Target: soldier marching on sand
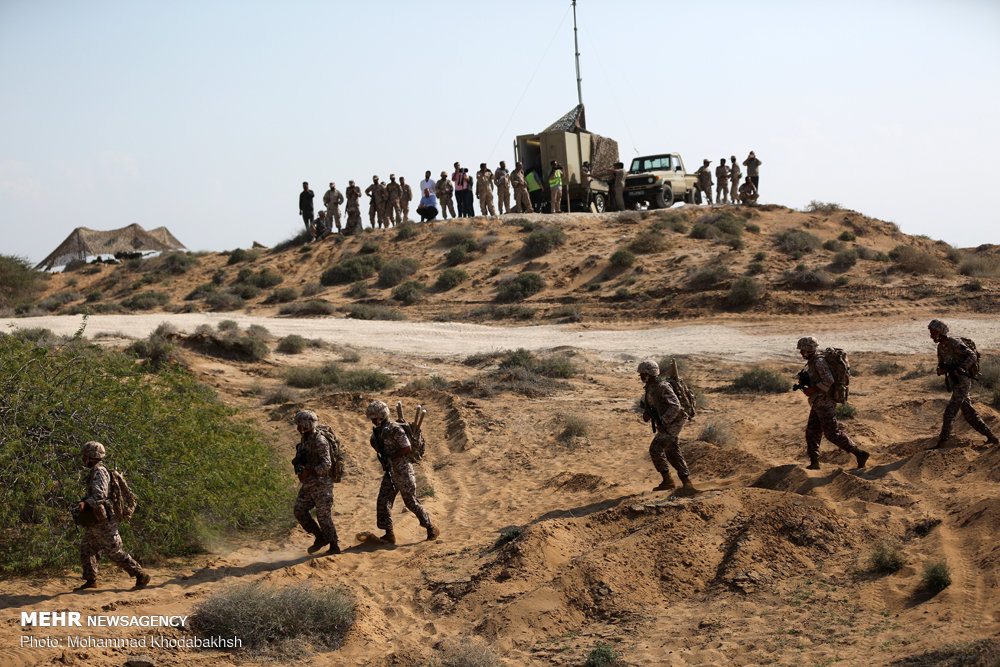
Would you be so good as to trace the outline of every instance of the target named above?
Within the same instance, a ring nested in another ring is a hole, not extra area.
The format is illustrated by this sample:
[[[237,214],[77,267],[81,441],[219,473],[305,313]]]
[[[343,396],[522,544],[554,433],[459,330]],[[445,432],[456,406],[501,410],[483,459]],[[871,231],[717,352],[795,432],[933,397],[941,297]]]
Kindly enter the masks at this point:
[[[303,409],[295,415],[294,422],[301,437],[296,447],[296,454],[292,462],[301,484],[293,509],[294,516],[305,531],[316,538],[307,550],[311,555],[329,544],[328,554],[340,554],[337,533],[332,519],[333,493],[333,483],[339,480],[343,470],[343,457],[339,442],[331,432],[321,433],[318,429],[318,418],[315,412]],[[316,520],[309,513],[314,507],[316,511]]]
[[[442,171],[439,179],[435,185],[435,194],[439,203],[443,220],[447,220],[449,210],[452,218],[458,217],[456,215],[453,199],[454,187],[448,176],[447,172]]]
[[[402,426],[391,419],[388,406],[383,401],[372,401],[366,409],[366,417],[373,423],[373,431],[369,443],[375,451],[385,471],[382,480],[377,500],[377,527],[385,532],[381,539],[384,543],[395,544],[396,540],[391,512],[397,494],[401,495],[406,508],[416,516],[421,526],[425,528],[428,540],[435,540],[439,535],[441,530],[432,524],[430,517],[416,497],[416,481],[412,465],[409,458],[412,450],[411,444]]]
[[[641,402],[644,421],[652,422],[655,435],[649,446],[649,453],[655,468],[661,475],[662,481],[654,490],[672,490],[675,486],[670,474],[670,465],[676,470],[685,493],[696,492],[690,480],[689,468],[680,450],[679,443],[679,435],[687,419],[676,394],[667,379],[660,376],[660,367],[653,359],[640,362],[637,369],[640,379],[644,385],[644,397]]]
[[[75,515],[86,518],[77,521],[85,528],[80,553],[84,583],[73,590],[82,590],[96,587],[98,558],[103,553],[116,565],[135,578],[134,590],[143,588],[150,582],[150,577],[135,560],[124,550],[118,527],[118,523],[109,496],[112,483],[112,474],[104,467],[105,448],[100,442],[91,441],[84,444],[81,450],[84,465],[90,468],[86,483],[87,496],[74,507]]]
[[[972,382],[977,374],[979,358],[978,352],[961,338],[948,336],[949,328],[944,322],[934,319],[928,325],[930,336],[937,345],[937,355],[938,359],[937,374],[946,376],[952,394],[944,413],[942,427],[936,447],[941,448],[951,435],[954,421],[959,411],[971,427],[987,438],[985,445],[998,445],[998,439],[974,408],[969,397]]]
[[[830,393],[835,383],[835,379],[829,364],[822,354],[818,353],[818,342],[812,335],[798,339],[797,347],[803,359],[807,360],[808,383],[801,386],[803,392],[808,398],[810,409],[805,435],[809,460],[808,469],[819,469],[819,446],[823,436],[842,450],[849,452],[855,456],[858,469],[863,469],[870,456],[868,452],[860,449],[840,427],[836,415],[836,404]]]

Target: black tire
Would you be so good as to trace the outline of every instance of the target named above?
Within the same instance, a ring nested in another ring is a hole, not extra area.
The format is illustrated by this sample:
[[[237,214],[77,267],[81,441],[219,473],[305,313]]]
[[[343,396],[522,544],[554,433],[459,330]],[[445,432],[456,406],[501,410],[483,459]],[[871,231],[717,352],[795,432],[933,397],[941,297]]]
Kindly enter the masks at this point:
[[[663,189],[655,192],[650,208],[668,208],[673,205],[674,199],[671,187],[668,185],[664,185]]]
[[[593,202],[594,208],[598,213],[602,213],[606,211],[607,203],[604,194],[597,192],[599,193],[593,193]]]

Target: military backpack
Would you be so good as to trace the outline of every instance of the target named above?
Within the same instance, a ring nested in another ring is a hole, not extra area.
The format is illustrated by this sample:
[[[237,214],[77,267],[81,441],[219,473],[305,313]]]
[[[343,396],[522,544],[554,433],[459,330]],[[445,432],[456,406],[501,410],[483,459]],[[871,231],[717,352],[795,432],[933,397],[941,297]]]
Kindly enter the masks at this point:
[[[128,485],[123,474],[116,470],[110,470],[109,501],[111,505],[111,510],[118,521],[125,521],[131,518],[134,513],[137,506],[137,497]]]
[[[850,367],[847,355],[843,349],[837,348],[827,348],[823,351],[822,356],[827,363],[834,378],[834,383],[829,391],[830,398],[836,403],[846,403],[849,397]]]
[[[676,361],[671,359],[669,371],[666,378],[678,399],[682,410],[688,420],[693,420],[696,413],[696,397],[685,381],[679,377]]]
[[[979,377],[981,370],[980,359],[981,361],[981,355],[975,343],[972,339],[964,337],[960,337],[961,342],[970,350],[975,354],[975,361],[967,370],[968,375],[972,378],[975,379]]]
[[[397,416],[396,423],[402,427],[411,445],[411,451],[407,458],[413,463],[418,463],[423,459],[426,449],[426,442],[422,433],[422,423],[426,413],[421,404],[417,406],[413,422],[407,422],[403,415],[403,407],[401,402],[397,402],[396,406]]]
[[[316,431],[328,441],[331,464],[330,475],[334,482],[339,483],[342,478],[344,466],[343,459],[343,449],[338,437],[330,426],[322,424],[316,425]]]

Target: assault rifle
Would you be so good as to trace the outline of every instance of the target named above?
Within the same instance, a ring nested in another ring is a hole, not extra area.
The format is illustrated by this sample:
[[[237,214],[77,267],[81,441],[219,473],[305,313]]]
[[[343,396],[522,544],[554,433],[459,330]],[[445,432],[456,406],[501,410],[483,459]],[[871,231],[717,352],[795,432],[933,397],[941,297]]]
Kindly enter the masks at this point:
[[[650,406],[646,403],[645,399],[640,399],[640,408],[642,409],[643,417],[650,422],[653,434],[664,429],[660,415]]]
[[[375,451],[378,460],[385,473],[387,474],[391,485],[394,490],[396,489],[391,477],[390,468],[390,460],[384,450],[384,446],[380,432],[382,427],[380,426],[373,426],[373,432],[370,443]]]
[[[977,378],[970,374],[957,363],[955,362],[943,362],[939,364],[939,368],[944,370],[946,373],[959,375],[970,378],[972,380],[976,382]]]
[[[792,386],[791,391],[804,390],[813,385],[807,368],[804,368],[799,371],[796,377],[798,381]]]

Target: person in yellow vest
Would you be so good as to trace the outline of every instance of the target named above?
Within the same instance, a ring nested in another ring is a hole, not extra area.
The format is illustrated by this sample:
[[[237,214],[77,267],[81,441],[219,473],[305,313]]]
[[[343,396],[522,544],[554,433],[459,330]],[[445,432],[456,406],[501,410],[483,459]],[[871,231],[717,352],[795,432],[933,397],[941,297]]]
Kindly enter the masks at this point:
[[[540,181],[538,171],[532,167],[529,171],[526,177],[527,187],[534,212],[538,212],[542,203],[542,185]]]
[[[551,199],[551,213],[562,213],[561,207],[563,184],[563,172],[561,167],[557,161],[553,160],[551,163],[551,168],[549,178],[549,184]]]

